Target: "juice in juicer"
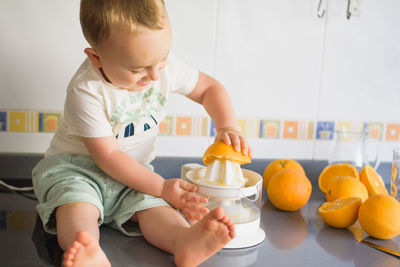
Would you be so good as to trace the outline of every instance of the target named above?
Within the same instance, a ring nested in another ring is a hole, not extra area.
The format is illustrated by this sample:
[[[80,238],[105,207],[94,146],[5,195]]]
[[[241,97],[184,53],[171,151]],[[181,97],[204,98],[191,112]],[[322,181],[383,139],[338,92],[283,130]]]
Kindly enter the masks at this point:
[[[207,149],[203,157],[203,162],[208,166],[190,163],[182,166],[181,177],[186,180],[197,185],[198,188],[197,193],[208,197],[209,202],[205,205],[211,210],[219,206],[223,207],[225,213],[232,221],[235,225],[236,237],[227,244],[224,248],[243,248],[253,246],[261,243],[265,238],[265,233],[260,227],[260,214],[262,183],[262,178],[258,173],[248,170],[240,168],[240,164],[249,163],[251,159],[234,150],[232,146],[229,146],[222,142],[216,142]]]

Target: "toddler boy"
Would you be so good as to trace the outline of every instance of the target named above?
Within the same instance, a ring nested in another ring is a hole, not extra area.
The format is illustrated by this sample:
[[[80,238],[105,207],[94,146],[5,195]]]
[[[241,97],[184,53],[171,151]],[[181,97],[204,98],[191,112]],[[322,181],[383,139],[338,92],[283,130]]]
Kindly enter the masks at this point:
[[[154,158],[154,146],[159,124],[165,117],[168,99],[171,93],[179,93],[204,106],[214,121],[217,129],[216,140],[222,140],[228,144],[233,144],[236,150],[251,154],[248,144],[238,130],[237,122],[229,96],[223,86],[213,78],[187,65],[170,53],[172,35],[169,21],[163,0],[82,0],[80,14],[83,33],[91,47],[84,50],[87,57],[69,83],[62,119],[45,157],[33,170],[33,185],[39,201],[37,209],[47,232],[57,234],[60,247],[65,251],[63,266],[111,266],[109,261],[99,244],[99,225],[104,223],[130,236],[141,235],[151,244],[174,255],[175,263],[179,266],[196,266],[214,254],[235,236],[234,226],[221,207],[209,212],[202,204],[208,200],[195,194],[196,186],[180,179],[164,179],[154,172],[150,163]],[[129,229],[124,225],[128,221],[137,222],[141,231]],[[177,210],[190,220],[199,220],[194,225],[190,226]]]

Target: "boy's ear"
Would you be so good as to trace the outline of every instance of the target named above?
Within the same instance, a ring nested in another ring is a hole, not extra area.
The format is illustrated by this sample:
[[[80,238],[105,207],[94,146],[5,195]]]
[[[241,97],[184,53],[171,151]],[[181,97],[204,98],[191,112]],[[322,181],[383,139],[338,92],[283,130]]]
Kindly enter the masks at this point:
[[[99,55],[98,54],[95,49],[91,48],[86,48],[84,51],[84,52],[88,57],[91,61],[93,65],[97,68],[103,67],[102,66]]]

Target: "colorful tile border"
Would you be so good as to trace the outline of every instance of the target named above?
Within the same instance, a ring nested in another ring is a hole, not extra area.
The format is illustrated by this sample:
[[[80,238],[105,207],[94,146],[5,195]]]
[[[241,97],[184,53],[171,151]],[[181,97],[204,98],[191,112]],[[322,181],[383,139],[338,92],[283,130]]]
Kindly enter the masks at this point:
[[[380,141],[389,142],[400,142],[400,122],[371,122],[349,121],[319,121],[307,120],[251,119],[247,119],[239,118],[239,124],[240,130],[243,135],[250,139],[258,138],[263,139],[311,140],[333,140],[335,131],[337,130],[360,131],[365,130],[369,132],[369,137]],[[54,132],[57,128],[61,114],[60,112],[17,111],[16,111],[0,110],[0,132],[20,132],[29,133]],[[214,123],[209,117],[197,116],[167,116],[160,124],[160,135],[167,136],[215,137],[216,133],[216,128]]]
[[[314,133],[314,122],[310,121],[300,120],[302,121],[283,121],[283,136],[282,134],[283,139],[292,139],[309,140],[313,139]]]
[[[169,136],[173,135],[173,132],[174,118],[170,116],[168,116],[160,123],[159,130],[159,134],[165,136]]]
[[[7,129],[7,112],[1,111],[0,112],[0,131],[6,131]]]
[[[260,120],[254,119],[248,119],[250,120],[243,119],[239,119],[239,125],[241,133],[248,138],[258,138],[260,133],[260,129],[261,125],[260,124]]]
[[[45,112],[27,111],[0,111],[0,132],[30,132],[34,133],[43,132],[55,132],[57,128],[59,120],[62,114],[58,112],[49,113]]]
[[[58,121],[61,116],[61,113],[41,113],[40,119],[42,123],[41,122],[43,132],[55,132],[56,130],[58,125]]]
[[[280,138],[281,126],[281,121],[279,120],[261,120],[260,123],[260,131],[259,136],[260,138],[273,139],[278,139]]]
[[[374,122],[370,122],[372,123],[366,123],[366,129],[369,133],[369,137],[377,140],[382,141],[383,135],[384,124],[382,123]]]
[[[331,121],[318,121],[317,124],[316,135],[316,139],[321,140],[332,140],[333,138],[334,133],[335,129],[335,122]]]
[[[388,141],[400,141],[400,124],[398,124],[388,123],[386,127],[386,131],[385,140]]]

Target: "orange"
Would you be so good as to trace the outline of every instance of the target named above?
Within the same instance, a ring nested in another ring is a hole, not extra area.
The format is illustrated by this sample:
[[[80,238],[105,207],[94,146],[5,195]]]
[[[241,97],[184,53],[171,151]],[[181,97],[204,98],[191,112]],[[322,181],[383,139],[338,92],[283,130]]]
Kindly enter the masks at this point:
[[[375,194],[381,194],[388,195],[388,192],[385,186],[384,182],[382,178],[370,165],[367,165],[361,170],[360,175],[360,181],[364,184],[368,191],[369,196],[371,196]]]
[[[319,207],[318,211],[322,218],[328,225],[339,228],[346,228],[355,223],[357,219],[358,213],[359,208],[362,203],[361,199],[356,197],[337,199],[333,201],[324,203]]]
[[[277,159],[268,164],[264,171],[263,176],[263,181],[265,189],[267,190],[269,182],[274,175],[280,171],[286,169],[296,169],[300,171],[305,175],[305,172],[303,168],[297,161],[288,159]]]
[[[358,217],[360,224],[364,230],[366,232],[371,236],[380,239],[391,239],[400,234],[400,203],[394,198],[392,196],[380,194],[373,195],[362,204],[359,210]]]
[[[279,172],[273,176],[269,183],[267,192],[269,199],[273,205],[277,208],[281,210],[290,211],[294,211],[299,209],[305,205],[308,201],[310,197],[312,189],[311,183],[304,173],[298,170],[292,169],[287,169]]]
[[[208,165],[212,160],[219,159],[224,159],[238,162],[239,164],[243,164],[250,163],[251,161],[250,157],[247,155],[243,155],[242,153],[235,150],[234,149],[232,145],[228,145],[221,141],[218,141],[209,146],[205,152],[202,159],[205,164]]]
[[[365,186],[358,180],[353,177],[349,176],[344,176],[342,177],[338,177],[333,181],[331,186],[329,190],[326,195],[327,201],[333,201],[340,198],[359,197],[364,202],[368,197],[368,192]]]
[[[337,164],[328,165],[328,166],[324,168],[319,177],[318,182],[319,187],[322,192],[326,194],[328,191],[334,179],[339,176],[351,176],[359,180],[359,175],[357,170],[352,164],[346,163],[335,163]]]

